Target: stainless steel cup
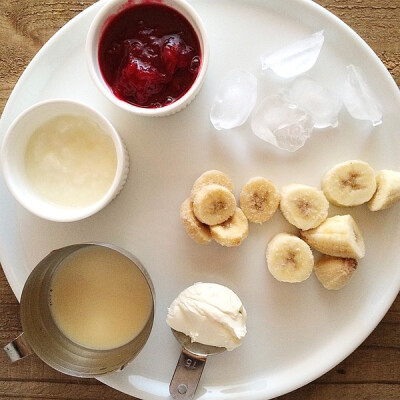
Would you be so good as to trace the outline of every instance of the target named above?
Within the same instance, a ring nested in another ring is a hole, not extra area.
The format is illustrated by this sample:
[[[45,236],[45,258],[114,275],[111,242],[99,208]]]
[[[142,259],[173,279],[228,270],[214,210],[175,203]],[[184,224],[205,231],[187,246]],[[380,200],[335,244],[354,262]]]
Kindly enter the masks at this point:
[[[53,251],[36,266],[29,276],[23,289],[20,305],[20,315],[23,332],[18,338],[4,347],[11,361],[15,361],[35,352],[45,363],[57,370],[69,375],[81,377],[91,377],[100,375],[123,368],[126,364],[133,360],[146,343],[152,328],[154,317],[154,304],[155,298],[153,285],[147,271],[133,255],[122,249],[110,244],[102,243],[87,243],[68,246]],[[139,269],[147,281],[152,297],[152,306],[150,315],[143,329],[135,338],[123,346],[107,350],[100,350],[88,348],[73,342],[63,334],[57,326],[52,317],[49,302],[49,292],[52,277],[63,260],[77,251],[89,246],[96,246],[105,247],[117,252],[131,260],[133,267]]]

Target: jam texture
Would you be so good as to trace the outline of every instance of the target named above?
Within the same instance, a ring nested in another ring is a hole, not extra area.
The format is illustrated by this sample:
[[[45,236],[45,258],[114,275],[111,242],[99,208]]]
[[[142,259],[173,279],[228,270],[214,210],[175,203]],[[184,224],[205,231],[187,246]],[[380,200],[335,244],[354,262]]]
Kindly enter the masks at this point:
[[[100,68],[104,78],[116,97],[135,106],[150,108],[159,108],[174,102],[181,97],[190,89],[198,74],[201,63],[201,52],[198,38],[194,30],[185,17],[175,10],[161,3],[152,4],[144,3],[143,4],[131,5],[109,19],[100,38],[98,55]]]

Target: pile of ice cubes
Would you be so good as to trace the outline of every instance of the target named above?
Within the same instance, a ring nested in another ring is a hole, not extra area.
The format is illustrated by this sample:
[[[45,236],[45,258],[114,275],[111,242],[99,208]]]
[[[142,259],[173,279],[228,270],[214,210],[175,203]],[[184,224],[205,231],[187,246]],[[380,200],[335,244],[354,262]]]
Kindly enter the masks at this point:
[[[305,38],[292,43],[270,54],[261,56],[261,66],[263,70],[269,69],[282,78],[294,78],[289,86],[281,89],[278,93],[264,98],[253,112],[251,119],[251,127],[255,135],[278,148],[293,152],[302,147],[310,136],[313,130],[330,127],[334,128],[338,126],[338,116],[343,104],[353,118],[370,121],[374,127],[382,122],[382,115],[381,108],[363,77],[361,70],[352,64],[346,67],[346,78],[341,91],[341,96],[334,91],[323,86],[315,80],[309,77],[301,75],[308,71],[315,65],[324,42],[323,31],[319,31]],[[257,79],[251,72],[241,69],[234,69],[228,73],[221,82],[211,108],[210,119],[215,128],[219,130],[235,128],[245,123],[251,114],[256,105],[257,95]]]

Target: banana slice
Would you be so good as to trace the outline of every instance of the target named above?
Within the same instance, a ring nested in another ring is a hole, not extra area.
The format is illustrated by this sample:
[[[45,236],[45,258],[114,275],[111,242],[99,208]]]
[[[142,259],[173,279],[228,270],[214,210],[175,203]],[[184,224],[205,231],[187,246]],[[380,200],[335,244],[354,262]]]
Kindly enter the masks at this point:
[[[254,177],[247,182],[242,189],[239,200],[240,202],[240,207],[249,221],[256,223],[263,223],[270,219],[277,209],[279,205],[280,197],[280,193],[274,184],[270,181],[262,177]]]
[[[326,219],[316,228],[300,232],[302,238],[313,248],[324,254],[338,257],[359,259],[364,257],[365,253],[365,247],[363,238],[360,230],[353,218],[349,215],[337,215]]]
[[[210,170],[203,173],[194,183],[192,189],[191,194],[192,200],[195,193],[203,187],[207,185],[213,184],[217,184],[226,187],[230,192],[234,193],[234,187],[233,182],[229,176],[222,172],[218,170]]]
[[[316,275],[318,279],[326,289],[331,290],[338,290],[344,287],[350,280],[353,274],[356,269],[358,264],[357,260],[350,258],[343,258],[328,256],[324,256],[317,261],[314,268]]]
[[[382,210],[388,208],[396,203],[400,201],[400,172],[389,170],[382,170],[376,175],[377,189],[371,200],[367,203],[368,207],[371,211],[375,211]]]
[[[299,184],[291,184],[282,188],[281,193],[280,210],[288,222],[300,229],[306,230],[319,226],[328,216],[329,203],[323,192],[313,187]]]
[[[308,244],[298,237],[294,235],[286,233],[279,233],[272,238],[268,244],[266,253],[266,257],[269,271],[279,281],[292,283],[306,280],[312,272],[314,264],[314,258],[311,250]]]
[[[212,238],[218,243],[224,246],[231,247],[240,245],[243,240],[248,236],[248,221],[242,210],[237,207],[235,212],[231,218],[221,224],[211,226],[210,229]]]
[[[195,216],[193,212],[192,203],[191,199],[189,198],[182,203],[180,210],[180,217],[188,235],[196,242],[200,244],[208,244],[212,239],[210,230],[209,226],[200,222]]]
[[[236,201],[234,195],[225,187],[215,184],[209,184],[196,191],[193,197],[193,211],[198,220],[208,225],[217,225],[229,219],[234,213],[236,209]]]
[[[367,162],[356,160],[350,160],[336,165],[325,174],[322,180],[322,189],[329,201],[333,204],[339,206],[354,206],[362,204],[370,200],[376,189],[376,181],[374,171]]]

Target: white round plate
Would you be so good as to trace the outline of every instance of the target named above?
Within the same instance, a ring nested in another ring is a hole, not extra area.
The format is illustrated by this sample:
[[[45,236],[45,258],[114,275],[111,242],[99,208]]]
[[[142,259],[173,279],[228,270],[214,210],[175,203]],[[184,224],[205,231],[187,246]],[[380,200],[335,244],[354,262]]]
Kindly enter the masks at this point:
[[[155,325],[149,341],[137,359],[123,371],[102,377],[101,381],[117,389],[146,400],[169,398],[168,386],[181,349],[164,321],[168,306],[180,291],[197,281],[221,283],[233,289],[243,301],[248,313],[248,333],[242,346],[209,359],[197,392],[197,399],[268,399],[290,391],[313,380],[333,367],[359,346],[386,313],[400,288],[398,245],[400,237],[399,207],[372,214],[364,205],[348,210],[331,207],[330,213],[353,214],[365,236],[366,254],[349,285],[341,291],[331,292],[324,289],[313,275],[302,284],[279,283],[268,273],[264,255],[267,241],[277,232],[295,231],[278,213],[267,223],[260,225],[251,224],[249,236],[238,248],[226,248],[214,243],[207,246],[196,245],[186,234],[179,220],[179,206],[189,194],[193,182],[204,170],[219,169],[230,175],[236,185],[236,196],[248,178],[259,175],[269,178],[280,187],[291,182],[319,186],[322,173],[338,162],[358,158],[369,162],[375,170],[400,168],[398,157],[400,146],[400,97],[398,88],[376,55],[351,29],[327,11],[309,0],[191,0],[207,27],[211,48],[209,71],[202,91],[187,109],[170,117],[153,119],[134,117],[115,108],[96,90],[87,72],[84,54],[85,37],[90,23],[103,1],[97,3],[71,21],[48,42],[30,64],[16,86],[4,111],[0,126],[2,135],[17,115],[30,105],[47,98],[64,97],[86,102],[105,114],[115,125],[127,145],[131,159],[131,168],[127,183],[120,195],[103,211],[83,221],[71,223],[52,223],[34,216],[16,204],[1,179],[0,184],[0,251],[2,264],[13,291],[18,298],[30,270],[55,247],[93,240],[111,242],[134,253],[149,270],[155,285],[157,303]],[[309,35],[324,28],[325,40],[319,59],[309,74],[321,83],[336,90],[343,82],[346,65],[351,63],[360,66],[383,108],[383,124],[374,128],[367,122],[355,121],[342,109],[338,128],[316,131],[303,149],[291,154],[275,149],[252,134],[249,121],[241,127],[228,132],[217,132],[209,121],[210,106],[220,79],[232,68],[241,67],[253,72],[259,80],[259,99],[287,84],[270,73],[261,73],[259,55]]]

